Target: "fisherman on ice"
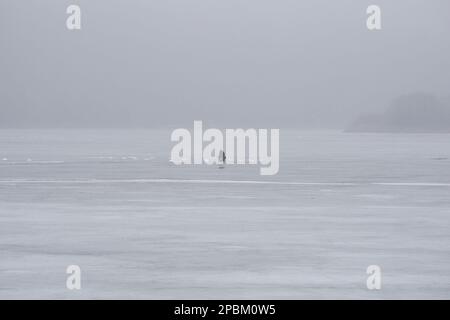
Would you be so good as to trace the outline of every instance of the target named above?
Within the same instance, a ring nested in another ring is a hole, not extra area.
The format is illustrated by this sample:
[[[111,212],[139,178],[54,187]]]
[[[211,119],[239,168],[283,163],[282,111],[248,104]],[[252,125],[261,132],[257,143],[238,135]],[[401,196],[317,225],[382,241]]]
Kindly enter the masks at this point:
[[[222,169],[223,169],[226,162],[226,156],[224,151],[222,149],[219,153],[219,168]]]

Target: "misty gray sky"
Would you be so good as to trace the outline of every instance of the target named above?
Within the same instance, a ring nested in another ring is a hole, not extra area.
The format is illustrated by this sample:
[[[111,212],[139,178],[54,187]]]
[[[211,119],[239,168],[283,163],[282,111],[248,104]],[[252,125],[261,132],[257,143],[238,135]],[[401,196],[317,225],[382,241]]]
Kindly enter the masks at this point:
[[[167,125],[191,126],[193,120],[204,120],[207,125],[261,127],[343,127],[361,113],[386,108],[391,100],[400,95],[412,92],[428,92],[440,97],[450,97],[450,1],[446,0],[307,0],[70,0],[48,0],[32,1],[0,0],[0,127],[118,126],[147,127]],[[375,3],[382,8],[382,30],[373,32],[366,29],[366,7]],[[66,7],[75,3],[82,8],[82,31],[66,30]]]

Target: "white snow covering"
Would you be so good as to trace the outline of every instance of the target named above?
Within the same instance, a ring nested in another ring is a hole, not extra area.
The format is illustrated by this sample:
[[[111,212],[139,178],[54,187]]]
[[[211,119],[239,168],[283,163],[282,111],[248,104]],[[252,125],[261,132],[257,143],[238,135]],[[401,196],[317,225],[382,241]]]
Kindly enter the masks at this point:
[[[171,147],[170,132],[151,130],[0,130],[0,150],[7,161],[0,162],[0,298],[88,299],[93,298],[214,299],[228,298],[239,299],[354,298],[377,299],[412,298],[450,299],[450,159],[449,134],[357,134],[281,131],[280,172],[274,177],[259,176],[259,166],[227,166],[223,171],[214,166],[176,166],[169,161]],[[75,264],[82,269],[82,289],[74,292],[66,289],[66,267]],[[369,291],[366,287],[366,267],[377,264],[382,269],[382,290]]]

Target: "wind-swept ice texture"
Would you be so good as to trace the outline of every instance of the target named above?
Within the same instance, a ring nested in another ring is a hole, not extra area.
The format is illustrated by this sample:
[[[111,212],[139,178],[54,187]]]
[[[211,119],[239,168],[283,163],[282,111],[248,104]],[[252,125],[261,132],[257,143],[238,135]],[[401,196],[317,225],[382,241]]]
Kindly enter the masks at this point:
[[[154,131],[0,131],[0,208],[0,298],[185,298],[189,299],[240,298],[450,298],[450,160],[449,135],[356,134],[281,132],[281,161],[279,174],[272,177],[260,177],[257,166],[228,166],[221,170],[214,166],[175,166],[169,163],[170,133]],[[82,272],[82,288],[79,292],[66,290],[66,269],[67,265],[80,265]],[[382,290],[369,292],[366,287],[366,267],[379,264],[382,271]]]

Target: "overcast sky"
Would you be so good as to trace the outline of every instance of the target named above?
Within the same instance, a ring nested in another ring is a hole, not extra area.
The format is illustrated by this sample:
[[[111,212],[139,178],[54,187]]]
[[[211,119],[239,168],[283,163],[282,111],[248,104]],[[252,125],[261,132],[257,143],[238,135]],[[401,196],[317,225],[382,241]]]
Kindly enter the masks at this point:
[[[0,126],[5,127],[98,127],[110,126],[131,127],[175,125],[191,126],[193,120],[203,120],[211,126],[282,127],[302,127],[336,128],[343,127],[361,113],[386,108],[391,100],[400,95],[412,92],[428,92],[440,97],[450,97],[450,1],[446,0],[307,0],[52,0],[28,1],[0,0]],[[366,7],[375,3],[382,8],[382,31],[369,31],[366,27]],[[66,7],[71,4],[80,5],[82,12],[82,29],[77,31],[66,30]]]

